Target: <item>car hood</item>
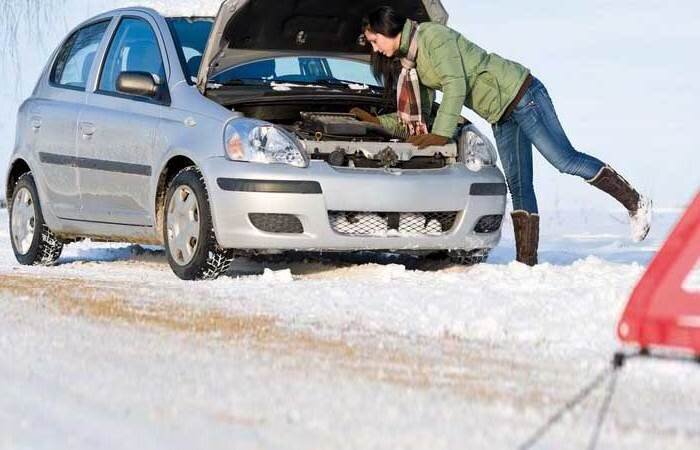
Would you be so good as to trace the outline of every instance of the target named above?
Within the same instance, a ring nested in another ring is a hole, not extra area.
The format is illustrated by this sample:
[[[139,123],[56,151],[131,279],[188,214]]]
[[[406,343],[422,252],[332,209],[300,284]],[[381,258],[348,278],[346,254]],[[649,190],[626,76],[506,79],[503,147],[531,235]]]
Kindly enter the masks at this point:
[[[227,0],[222,3],[211,32],[198,74],[197,87],[204,93],[209,78],[226,69],[245,62],[269,57],[322,54],[369,61],[369,51],[360,30],[363,16],[378,4],[375,0]],[[392,6],[407,16],[419,22],[432,21],[445,24],[449,16],[439,0],[383,0],[381,4]]]

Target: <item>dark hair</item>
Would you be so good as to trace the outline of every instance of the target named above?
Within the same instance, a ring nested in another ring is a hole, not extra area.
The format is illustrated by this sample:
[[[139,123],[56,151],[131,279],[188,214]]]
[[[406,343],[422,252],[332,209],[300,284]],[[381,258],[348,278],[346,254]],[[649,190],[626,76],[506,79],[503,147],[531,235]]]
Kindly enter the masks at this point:
[[[407,19],[408,18],[389,6],[380,6],[372,11],[363,18],[362,27],[363,32],[368,30],[373,33],[381,34],[389,38],[393,38],[399,35],[402,31]],[[400,69],[399,60],[395,57],[389,58],[378,52],[371,52],[371,64],[372,72],[376,79],[383,83],[385,90],[385,98],[389,99],[392,95]]]

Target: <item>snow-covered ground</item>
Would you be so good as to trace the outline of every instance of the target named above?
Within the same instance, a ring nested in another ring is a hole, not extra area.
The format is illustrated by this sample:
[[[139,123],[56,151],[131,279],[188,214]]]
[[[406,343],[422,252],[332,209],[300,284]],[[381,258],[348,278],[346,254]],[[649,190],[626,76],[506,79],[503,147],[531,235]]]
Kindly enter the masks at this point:
[[[630,292],[678,215],[678,211],[657,211],[655,227],[645,244],[630,244],[623,214],[586,211],[543,215],[542,264],[532,269],[513,262],[512,235],[507,223],[503,241],[487,264],[469,268],[418,264],[409,260],[365,260],[351,255],[280,261],[238,261],[228,276],[214,282],[186,283],[174,278],[160,249],[120,244],[80,243],[68,246],[57,268],[20,267],[14,262],[7,230],[7,211],[0,213],[0,449],[29,448],[417,448],[517,448],[557,409],[604,368],[618,346],[613,329]],[[689,363],[633,360],[622,370],[598,448],[700,449],[700,367]],[[537,448],[586,448],[603,394],[602,388],[550,431]],[[700,278],[695,272],[688,285],[700,290]]]
[[[629,242],[624,214],[603,212],[616,204],[573,177],[563,177],[536,155],[535,170],[543,213],[540,265],[532,269],[514,263],[511,224],[487,264],[471,268],[353,255],[279,261],[237,261],[228,276],[214,282],[186,283],[174,278],[160,249],[123,244],[79,243],[68,246],[57,268],[18,267],[10,248],[6,210],[0,210],[0,449],[259,449],[317,448],[514,449],[607,365],[618,344],[613,330],[629,294],[679,214],[679,210],[658,210],[653,231],[643,244]],[[691,58],[700,28],[697,2],[691,0],[632,2],[601,0],[562,3],[555,0],[479,2],[444,0],[453,26],[484,47],[527,65],[547,84],[570,137],[582,149],[610,162],[661,206],[681,207],[697,189],[700,171],[680,171],[697,166],[698,152],[692,142],[699,58]],[[139,4],[178,14],[214,14],[221,0],[3,0],[0,4],[0,67],[9,78],[0,87],[0,174],[6,167],[14,138],[14,118],[20,102],[27,97],[50,52],[75,24],[110,8]],[[633,360],[621,372],[598,449],[700,449],[700,367],[688,363]],[[600,389],[545,436],[538,449],[582,449],[587,445],[604,392]],[[687,289],[700,290],[700,269],[687,280]],[[591,210],[562,212],[579,204]],[[470,115],[487,134],[489,126]]]

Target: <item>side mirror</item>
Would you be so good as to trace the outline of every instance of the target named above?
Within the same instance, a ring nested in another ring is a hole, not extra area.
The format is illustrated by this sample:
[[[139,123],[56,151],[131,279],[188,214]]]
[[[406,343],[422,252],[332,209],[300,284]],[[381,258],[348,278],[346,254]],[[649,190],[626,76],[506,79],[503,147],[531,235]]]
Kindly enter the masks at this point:
[[[153,98],[158,96],[160,88],[160,83],[157,77],[147,72],[131,71],[133,72],[123,72],[118,76],[116,84],[117,91],[126,94],[142,96]]]

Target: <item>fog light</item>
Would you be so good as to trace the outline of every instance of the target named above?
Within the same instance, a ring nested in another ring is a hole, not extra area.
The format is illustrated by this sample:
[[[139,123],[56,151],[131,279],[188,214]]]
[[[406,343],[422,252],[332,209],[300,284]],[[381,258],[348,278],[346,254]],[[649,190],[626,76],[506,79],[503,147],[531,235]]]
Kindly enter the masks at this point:
[[[488,215],[480,218],[476,225],[474,229],[475,232],[481,234],[492,233],[499,230],[501,226],[503,217],[502,215]]]

